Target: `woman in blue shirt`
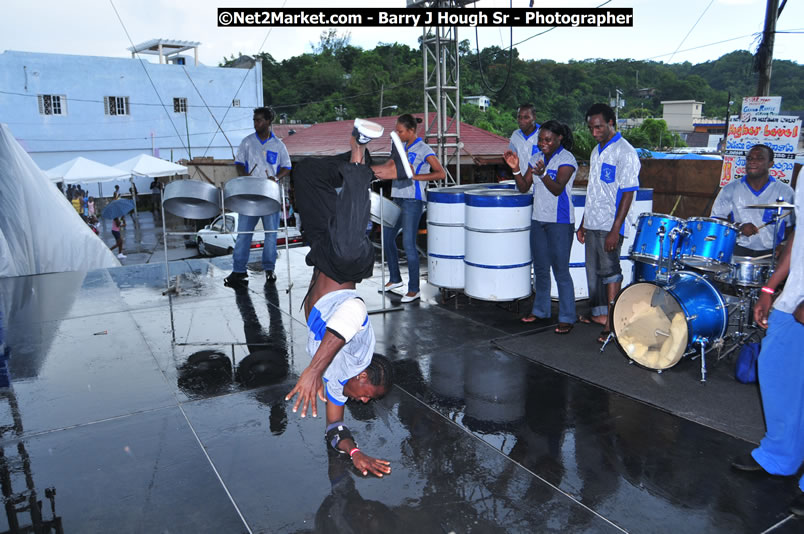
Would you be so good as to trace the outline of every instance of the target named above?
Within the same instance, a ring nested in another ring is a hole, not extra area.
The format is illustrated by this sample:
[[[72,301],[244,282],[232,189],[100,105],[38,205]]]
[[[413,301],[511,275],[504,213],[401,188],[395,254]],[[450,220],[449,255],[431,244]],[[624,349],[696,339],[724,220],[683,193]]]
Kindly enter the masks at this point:
[[[408,291],[402,299],[403,303],[411,302],[420,298],[418,252],[416,248],[416,239],[419,223],[426,200],[426,181],[443,180],[447,174],[433,151],[417,133],[417,125],[423,120],[408,114],[404,114],[398,118],[395,128],[396,133],[405,146],[406,156],[414,175],[412,179],[393,173],[392,197],[401,209],[401,215],[395,227],[383,227],[385,252],[389,268],[390,280],[385,287],[386,291],[403,286],[399,265],[399,256],[395,241],[396,236],[401,228],[403,236],[403,245],[408,265],[409,278]]]
[[[538,152],[532,155],[525,176],[521,174],[517,155],[509,149],[504,156],[506,162],[512,170],[520,192],[526,192],[533,186],[534,201],[530,235],[534,274],[534,300],[531,313],[522,319],[523,323],[545,322],[551,318],[550,273],[551,267],[557,283],[559,298],[559,322],[555,330],[555,334],[566,334],[570,332],[576,320],[574,287],[569,269],[570,252],[575,228],[574,211],[571,200],[571,191],[577,171],[577,163],[570,150],[572,146],[572,134],[568,126],[552,119],[541,125],[538,136]]]

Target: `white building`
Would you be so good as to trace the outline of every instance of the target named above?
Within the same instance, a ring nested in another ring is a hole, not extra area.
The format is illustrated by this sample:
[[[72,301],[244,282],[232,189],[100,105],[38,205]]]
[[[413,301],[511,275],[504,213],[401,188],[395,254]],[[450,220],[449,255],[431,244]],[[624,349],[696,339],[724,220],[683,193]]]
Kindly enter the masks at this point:
[[[167,63],[153,63],[141,58],[121,58],[7,51],[0,54],[0,120],[8,124],[15,137],[41,168],[48,169],[80,155],[107,164],[115,164],[142,153],[172,160],[202,156],[231,159],[241,139],[253,131],[252,110],[263,105],[262,66],[258,60],[251,69],[211,67],[197,64],[197,42],[153,40],[131,48],[132,54],[156,54]],[[189,50],[196,51],[193,55],[183,56],[178,54]]]
[[[678,100],[676,101],[661,101],[663,108],[663,113],[662,117],[667,124],[669,130],[677,132],[694,132],[694,123],[700,123],[703,116],[702,111],[702,106],[706,103],[693,100]]]
[[[472,104],[478,106],[480,110],[484,112],[488,110],[491,105],[490,98],[486,96],[481,95],[477,96],[466,96],[462,98],[464,103]]]

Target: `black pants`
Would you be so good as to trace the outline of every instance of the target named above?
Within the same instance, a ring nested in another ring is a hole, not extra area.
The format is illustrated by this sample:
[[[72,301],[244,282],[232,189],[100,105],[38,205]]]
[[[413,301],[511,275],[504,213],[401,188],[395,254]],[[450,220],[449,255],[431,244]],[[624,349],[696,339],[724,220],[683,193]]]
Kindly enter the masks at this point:
[[[339,156],[304,160],[295,165],[292,173],[297,211],[301,214],[303,238],[309,243],[311,250],[306,259],[308,265],[314,266],[338,283],[358,282],[372,275],[374,260],[373,248],[366,233],[370,212],[369,184],[375,176],[367,165],[349,163],[350,154],[346,153]]]

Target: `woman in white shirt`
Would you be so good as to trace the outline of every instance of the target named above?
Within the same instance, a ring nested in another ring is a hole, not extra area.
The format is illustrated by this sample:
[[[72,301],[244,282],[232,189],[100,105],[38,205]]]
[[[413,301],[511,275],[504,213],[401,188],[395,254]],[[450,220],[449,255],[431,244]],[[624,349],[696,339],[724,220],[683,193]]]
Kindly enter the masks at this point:
[[[530,236],[534,275],[534,300],[531,313],[522,319],[523,323],[547,322],[551,319],[550,276],[551,267],[558,286],[559,300],[559,322],[554,332],[558,334],[569,334],[576,320],[574,288],[569,269],[569,261],[575,225],[571,194],[572,187],[577,171],[577,162],[570,151],[573,142],[571,131],[568,126],[552,119],[541,125],[538,136],[538,152],[532,155],[525,175],[521,175],[518,156],[509,150],[503,156],[513,172],[519,192],[526,192],[532,188],[534,197]]]

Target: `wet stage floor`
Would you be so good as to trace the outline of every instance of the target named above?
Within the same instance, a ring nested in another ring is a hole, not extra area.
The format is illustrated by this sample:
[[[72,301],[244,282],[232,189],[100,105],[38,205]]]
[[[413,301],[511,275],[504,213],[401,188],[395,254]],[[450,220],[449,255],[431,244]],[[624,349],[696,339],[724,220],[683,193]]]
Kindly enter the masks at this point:
[[[529,532],[802,532],[804,524],[786,512],[797,487],[793,479],[738,475],[728,469],[729,458],[752,448],[748,442],[494,348],[490,340],[523,332],[513,311],[480,302],[466,309],[417,302],[400,311],[370,316],[378,339],[376,351],[393,359],[397,385],[386,398],[366,405],[347,405],[346,419],[363,451],[391,461],[393,473],[382,479],[359,476],[345,457],[327,454],[322,418],[298,418],[283,399],[310,359],[305,350],[307,332],[300,307],[310,276],[302,248],[290,250],[292,289],[282,256],[276,286],[263,289],[263,273],[252,273],[249,289],[236,291],[222,286],[232,258],[171,263],[171,274],[179,274],[179,294],[164,297],[164,265],[152,264],[81,273],[65,273],[0,280],[0,346],[6,348],[0,366],[0,481],[5,501],[0,532],[213,532],[453,533]],[[357,288],[371,309],[381,306],[378,275]],[[548,331],[531,336],[539,346],[569,342]]]

